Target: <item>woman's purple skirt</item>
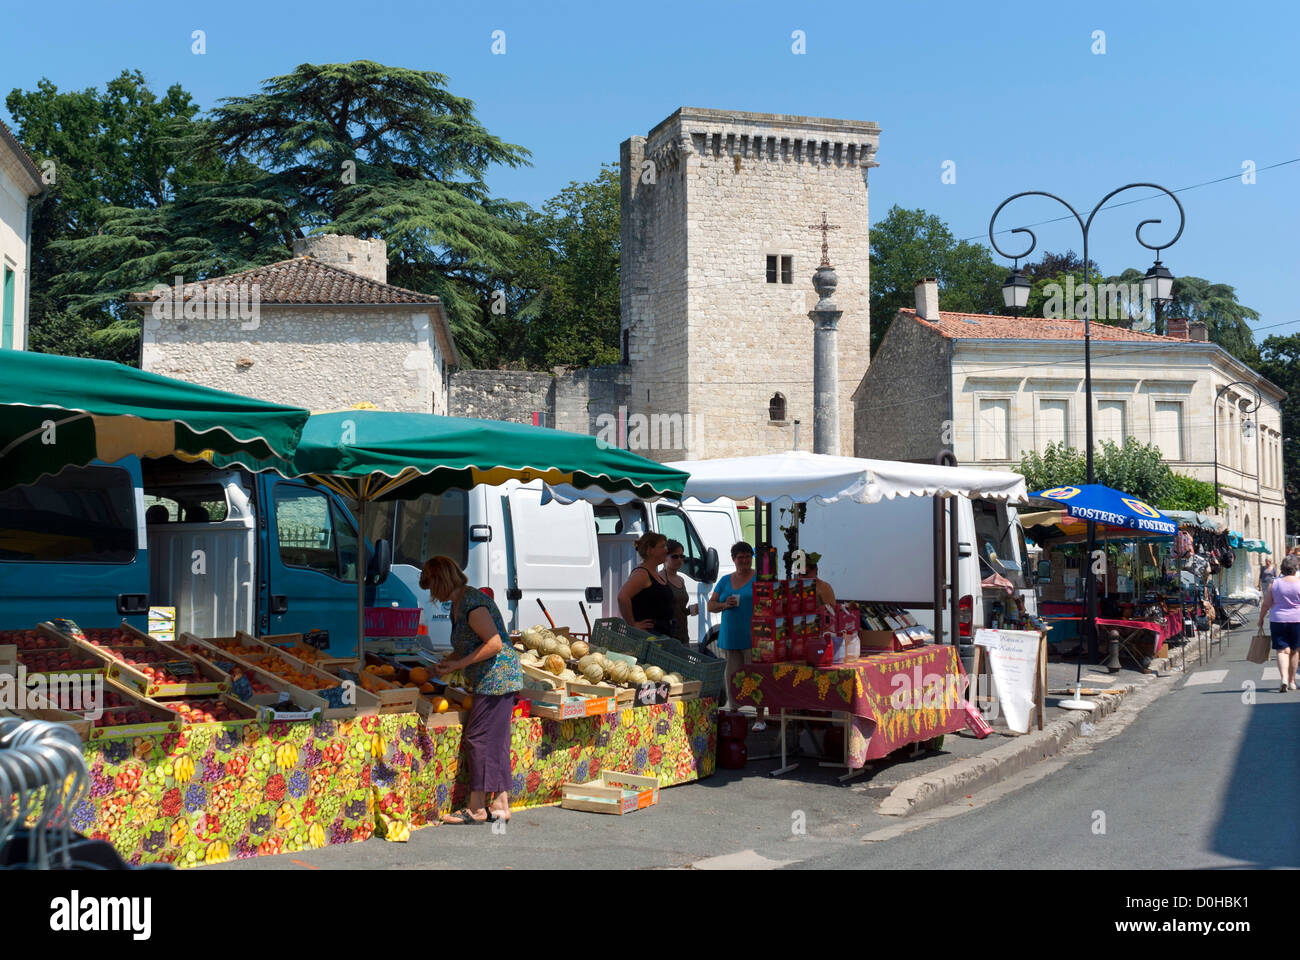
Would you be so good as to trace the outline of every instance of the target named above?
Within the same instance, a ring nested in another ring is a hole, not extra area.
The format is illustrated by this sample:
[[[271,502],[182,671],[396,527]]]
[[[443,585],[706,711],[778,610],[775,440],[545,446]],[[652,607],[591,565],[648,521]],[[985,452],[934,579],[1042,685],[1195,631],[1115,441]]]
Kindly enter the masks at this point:
[[[516,693],[498,696],[475,694],[463,732],[463,742],[467,750],[470,782],[469,787],[471,791],[508,792],[512,784],[510,747],[512,714],[516,701]]]

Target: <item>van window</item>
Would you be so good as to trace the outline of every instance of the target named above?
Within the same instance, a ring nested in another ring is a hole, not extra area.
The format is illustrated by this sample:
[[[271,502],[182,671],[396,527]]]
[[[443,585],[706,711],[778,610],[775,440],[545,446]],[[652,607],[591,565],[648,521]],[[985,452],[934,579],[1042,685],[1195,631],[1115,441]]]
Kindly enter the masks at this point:
[[[275,510],[280,559],[287,566],[311,569],[341,580],[356,582],[357,544],[355,531],[339,509],[322,491],[289,484],[278,484],[275,489]]]
[[[595,519],[597,535],[608,535],[623,533],[623,522],[621,512],[617,506],[612,504],[602,504],[594,506],[593,511]]]
[[[670,540],[675,540],[683,544],[685,557],[683,570],[694,579],[700,580],[705,570],[705,550],[692,524],[680,510],[674,507],[659,504],[655,507],[658,532],[662,533]]]
[[[217,483],[167,488],[147,488],[144,497],[146,512],[146,522],[151,524],[161,522],[161,511],[151,510],[155,505],[167,509],[167,522],[175,523],[218,522],[227,519],[228,507],[224,488]]]
[[[425,494],[414,500],[390,501],[366,504],[365,535],[370,544],[379,539],[389,539],[393,548],[393,563],[421,567],[429,557],[446,554],[463,569],[468,561],[468,493],[463,490],[451,490],[439,495]],[[356,505],[349,501],[354,517],[358,513]]]
[[[977,499],[972,501],[974,523],[982,578],[986,578],[994,572],[1008,578],[1017,589],[1024,587],[1023,572],[1016,558],[1016,548],[1005,505],[995,501]]]
[[[31,485],[16,487],[0,492],[0,562],[129,563],[136,557],[137,535],[132,475],[120,468],[93,466],[81,468],[71,467]]]

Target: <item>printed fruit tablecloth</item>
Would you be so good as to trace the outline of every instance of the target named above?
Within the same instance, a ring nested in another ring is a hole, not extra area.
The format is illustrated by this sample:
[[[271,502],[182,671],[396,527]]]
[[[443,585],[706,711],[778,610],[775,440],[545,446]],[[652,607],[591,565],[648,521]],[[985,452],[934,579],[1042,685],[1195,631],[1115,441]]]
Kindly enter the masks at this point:
[[[468,771],[461,769],[459,725],[429,730],[415,713],[323,722],[216,724],[186,727],[180,734],[100,740],[83,746],[93,786],[72,813],[75,830],[109,842],[132,864],[163,862],[189,866],[364,840],[378,831],[400,837],[411,827],[436,822],[438,815],[464,804]],[[563,781],[591,779],[604,769],[657,775],[664,787],[708,776],[715,770],[716,704],[711,699],[630,709],[606,716],[567,721],[527,718],[514,721],[512,730],[513,808],[558,803]]]
[[[928,645],[917,650],[875,654],[832,667],[816,668],[800,663],[750,664],[735,673],[731,681],[736,704],[763,707],[774,713],[782,709],[846,712],[854,717],[849,746],[850,768],[860,768],[869,760],[878,759],[907,744],[924,741],[965,727],[963,704],[967,680],[955,647],[948,645]]]

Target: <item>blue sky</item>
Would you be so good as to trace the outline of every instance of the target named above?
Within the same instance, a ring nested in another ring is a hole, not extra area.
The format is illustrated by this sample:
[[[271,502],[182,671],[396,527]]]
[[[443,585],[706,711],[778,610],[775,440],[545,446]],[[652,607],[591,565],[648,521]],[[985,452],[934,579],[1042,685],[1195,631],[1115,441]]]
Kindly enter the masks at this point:
[[[789,4],[764,2],[466,3],[352,2],[90,3],[71,0],[56,7],[26,4],[10,8],[0,38],[0,93],[47,77],[62,89],[101,85],[124,68],[140,68],[158,90],[178,81],[206,108],[299,64],[363,58],[446,73],[453,93],[471,98],[490,131],[533,152],[532,168],[496,171],[489,181],[496,194],[539,205],[571,180],[586,180],[618,156],[618,145],[683,105],[871,120],[881,124],[880,167],[870,175],[872,219],[879,219],[895,203],[941,215],[959,238],[986,239],[988,218],[1002,198],[1024,189],[1046,189],[1088,209],[1110,190],[1130,181],[1152,180],[1175,189],[1223,177],[1233,180],[1179,193],[1189,219],[1182,239],[1163,256],[1175,274],[1193,274],[1237,286],[1240,299],[1261,312],[1258,337],[1300,330],[1293,285],[1299,274],[1300,162],[1258,173],[1252,186],[1240,182],[1243,161],[1268,165],[1300,158],[1300,91],[1294,45],[1300,30],[1300,5],[1136,2],[1053,5],[935,2]],[[1132,238],[1139,220],[1177,215],[1167,198],[1100,213],[1092,237],[1092,254],[1106,272],[1149,265],[1153,256]],[[1077,227],[1063,222],[1039,230],[1039,250],[1081,249]],[[1048,201],[1022,200],[998,225],[1014,226],[1058,215]],[[206,31],[206,55],[190,52],[194,29]],[[505,30],[506,55],[491,53],[494,30]],[[791,52],[794,30],[806,33],[806,54]],[[955,162],[956,183],[941,182],[944,161]],[[1095,30],[1105,31],[1105,54],[1093,54]]]

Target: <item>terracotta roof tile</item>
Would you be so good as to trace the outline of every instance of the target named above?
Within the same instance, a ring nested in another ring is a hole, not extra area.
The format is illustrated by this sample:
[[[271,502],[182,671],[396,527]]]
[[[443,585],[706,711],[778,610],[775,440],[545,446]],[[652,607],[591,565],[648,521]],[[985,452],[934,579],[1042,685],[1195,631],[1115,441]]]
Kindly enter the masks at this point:
[[[934,330],[947,339],[1083,340],[1083,321],[1032,317],[1020,317],[940,311],[938,322],[921,319],[914,309],[901,309],[900,313],[914,317],[919,324]],[[1091,324],[1092,339],[1102,341],[1121,341],[1187,343],[1187,340],[1130,330],[1097,322]]]
[[[401,304],[422,305],[441,303],[439,298],[369,279],[305,255],[224,276],[212,278],[183,285],[183,297],[198,299],[204,297],[210,289],[229,291],[227,295],[237,295],[238,286],[257,284],[260,304],[311,304],[328,305]],[[160,293],[151,290],[131,294],[128,299],[132,303],[150,303],[159,298]]]

